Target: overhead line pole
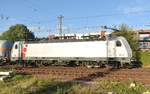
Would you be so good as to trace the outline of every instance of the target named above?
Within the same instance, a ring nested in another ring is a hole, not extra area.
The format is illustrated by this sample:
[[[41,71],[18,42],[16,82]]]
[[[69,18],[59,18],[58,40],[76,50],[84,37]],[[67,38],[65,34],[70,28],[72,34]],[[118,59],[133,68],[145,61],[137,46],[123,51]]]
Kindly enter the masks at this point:
[[[64,17],[61,15],[57,17],[58,21],[58,25],[57,29],[62,40],[62,22]]]

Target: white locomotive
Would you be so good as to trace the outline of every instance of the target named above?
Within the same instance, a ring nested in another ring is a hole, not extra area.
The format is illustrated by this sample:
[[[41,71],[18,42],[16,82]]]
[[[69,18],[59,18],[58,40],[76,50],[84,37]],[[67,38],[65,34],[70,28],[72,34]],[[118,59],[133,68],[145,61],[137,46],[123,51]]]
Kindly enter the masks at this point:
[[[127,41],[124,37],[116,37],[118,38],[114,38],[105,40],[56,40],[44,42],[27,42],[21,41],[15,42],[12,48],[11,53],[11,57],[10,55],[11,61],[20,61],[18,60],[32,62],[37,63],[41,63],[41,62],[49,64],[55,64],[57,63],[62,64],[75,63],[78,65],[90,65],[101,66],[105,64],[108,65],[119,65],[123,66],[125,64],[129,64],[131,63],[132,53],[130,46]]]

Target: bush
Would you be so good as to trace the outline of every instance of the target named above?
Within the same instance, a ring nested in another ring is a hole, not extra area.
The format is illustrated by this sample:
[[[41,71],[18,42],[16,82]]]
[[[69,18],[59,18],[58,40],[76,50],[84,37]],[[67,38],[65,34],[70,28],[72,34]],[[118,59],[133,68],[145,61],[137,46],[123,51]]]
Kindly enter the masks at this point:
[[[140,60],[144,66],[146,66],[150,65],[150,52],[141,52],[141,59]]]

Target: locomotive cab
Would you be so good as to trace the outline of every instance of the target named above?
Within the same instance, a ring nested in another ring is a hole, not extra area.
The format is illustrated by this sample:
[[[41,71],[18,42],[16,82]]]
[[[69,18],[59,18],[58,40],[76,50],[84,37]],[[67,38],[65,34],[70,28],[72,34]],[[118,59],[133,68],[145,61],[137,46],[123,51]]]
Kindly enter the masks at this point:
[[[22,43],[24,42],[21,41],[17,41],[19,42],[15,42],[12,48],[11,55],[11,61],[15,61],[20,59],[21,57],[21,53]]]
[[[127,40],[123,37],[116,37],[118,38],[108,39],[107,42],[107,48],[106,53],[107,53],[106,55],[109,66],[110,65],[117,66],[114,64],[119,64],[120,67],[120,64],[122,68],[123,66],[123,65],[132,63],[131,62],[132,55],[132,51],[129,44],[128,44]]]
[[[128,44],[127,40],[123,37],[118,37],[115,42],[116,43],[115,47],[116,45],[116,57],[117,61],[118,61],[122,64],[120,65],[126,64],[130,64],[131,62],[132,55],[132,51],[129,44]]]

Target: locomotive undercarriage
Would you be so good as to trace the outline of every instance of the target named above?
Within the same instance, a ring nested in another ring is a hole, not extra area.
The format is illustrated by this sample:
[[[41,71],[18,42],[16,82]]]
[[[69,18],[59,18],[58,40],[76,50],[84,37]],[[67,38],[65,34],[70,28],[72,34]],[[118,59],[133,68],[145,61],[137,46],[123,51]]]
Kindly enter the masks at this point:
[[[89,59],[91,58],[86,59],[82,59],[78,58],[74,59],[68,59],[64,58],[66,59],[62,58],[64,59],[59,58],[59,59],[42,60],[34,60],[28,59],[30,60],[25,60],[19,59],[21,60],[16,60],[16,63],[19,64],[23,65],[24,66],[33,66],[37,67],[44,66],[70,66],[74,67],[78,66],[82,66],[90,68],[105,68],[103,67],[112,68],[120,68],[127,67],[131,65],[130,62],[129,62],[126,60],[120,59],[120,61],[116,59],[109,58],[105,59],[104,58],[102,59]]]

